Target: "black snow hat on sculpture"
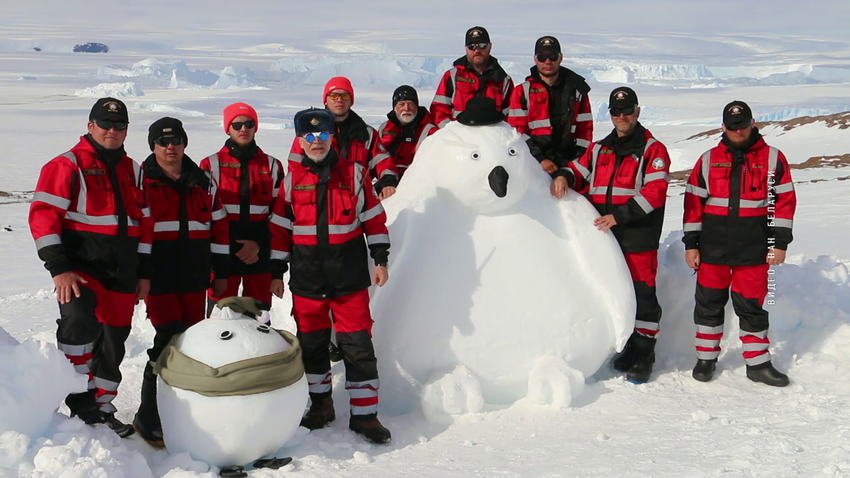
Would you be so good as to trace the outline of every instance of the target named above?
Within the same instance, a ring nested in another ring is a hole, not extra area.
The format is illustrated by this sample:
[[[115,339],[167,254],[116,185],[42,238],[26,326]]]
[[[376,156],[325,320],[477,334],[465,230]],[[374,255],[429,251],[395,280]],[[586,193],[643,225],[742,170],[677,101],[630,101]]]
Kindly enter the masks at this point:
[[[475,97],[467,102],[466,109],[458,115],[457,120],[460,123],[469,126],[479,126],[496,124],[505,120],[504,114],[500,111],[493,98],[485,97]]]

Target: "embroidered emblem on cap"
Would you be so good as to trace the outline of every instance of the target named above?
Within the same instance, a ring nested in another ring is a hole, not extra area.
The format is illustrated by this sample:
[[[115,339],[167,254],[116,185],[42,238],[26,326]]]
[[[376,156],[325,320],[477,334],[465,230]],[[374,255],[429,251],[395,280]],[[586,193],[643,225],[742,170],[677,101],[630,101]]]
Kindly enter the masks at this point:
[[[657,158],[652,161],[652,167],[657,170],[661,170],[664,169],[665,165],[665,160],[661,158]]]
[[[172,128],[165,128],[162,130],[163,132],[164,133],[172,132]]]
[[[623,100],[628,94],[624,91],[618,91],[615,95],[615,99],[619,100]]]
[[[743,111],[741,107],[737,105],[732,106],[730,109],[731,114],[735,115],[737,114],[741,114]]]
[[[319,123],[319,119],[317,118],[313,118],[310,120],[310,124],[314,126],[317,126]]]
[[[477,37],[480,36],[481,32],[478,30],[474,30],[469,34],[473,37]]]
[[[109,102],[104,105],[105,106],[106,106],[109,112],[117,112],[119,108],[118,107],[117,103],[113,102]]]
[[[547,46],[551,46],[552,44],[552,40],[549,38],[544,38],[541,42],[542,45]]]

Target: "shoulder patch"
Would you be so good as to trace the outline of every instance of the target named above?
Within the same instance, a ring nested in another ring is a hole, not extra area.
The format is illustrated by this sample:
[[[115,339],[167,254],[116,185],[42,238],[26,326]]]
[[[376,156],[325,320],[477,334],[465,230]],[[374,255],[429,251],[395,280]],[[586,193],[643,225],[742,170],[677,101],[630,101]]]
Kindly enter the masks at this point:
[[[652,167],[657,170],[663,170],[666,164],[665,160],[662,158],[657,158],[652,161]]]

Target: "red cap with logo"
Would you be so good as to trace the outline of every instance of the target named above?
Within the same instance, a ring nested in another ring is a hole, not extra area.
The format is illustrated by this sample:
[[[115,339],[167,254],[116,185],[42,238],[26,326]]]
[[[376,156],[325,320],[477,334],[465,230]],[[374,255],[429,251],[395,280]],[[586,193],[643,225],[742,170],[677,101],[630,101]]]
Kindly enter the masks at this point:
[[[229,129],[231,124],[236,117],[243,115],[250,117],[255,123],[255,130],[258,130],[259,123],[257,114],[253,107],[245,103],[237,102],[239,103],[234,103],[224,108],[223,113],[223,124],[225,133],[229,133]]]
[[[326,104],[327,97],[329,93],[337,89],[341,89],[347,92],[351,95],[351,104],[354,105],[354,91],[352,86],[350,80],[344,77],[334,77],[329,80],[326,84],[324,88],[322,103]]]

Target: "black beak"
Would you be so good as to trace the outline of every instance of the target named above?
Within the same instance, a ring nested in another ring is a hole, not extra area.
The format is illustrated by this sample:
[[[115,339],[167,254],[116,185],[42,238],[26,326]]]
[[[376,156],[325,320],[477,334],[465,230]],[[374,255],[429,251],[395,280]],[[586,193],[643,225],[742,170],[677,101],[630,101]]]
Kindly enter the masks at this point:
[[[506,196],[507,192],[507,187],[509,176],[507,171],[501,166],[496,166],[488,176],[490,188],[493,190],[497,197],[502,198]]]

